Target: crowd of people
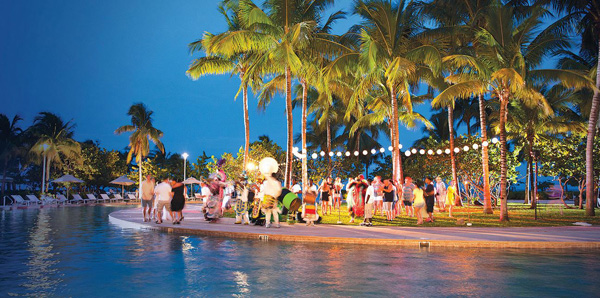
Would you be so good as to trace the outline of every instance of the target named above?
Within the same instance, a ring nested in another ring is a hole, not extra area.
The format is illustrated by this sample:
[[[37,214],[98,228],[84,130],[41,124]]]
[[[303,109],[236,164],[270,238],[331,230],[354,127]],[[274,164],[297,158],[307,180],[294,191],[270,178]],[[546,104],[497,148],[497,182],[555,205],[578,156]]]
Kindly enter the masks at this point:
[[[378,175],[370,180],[361,175],[349,179],[344,185],[341,178],[326,178],[318,185],[310,178],[303,199],[303,186],[294,179],[291,190],[302,202],[300,217],[305,220],[307,225],[313,225],[319,218],[319,207],[321,215],[326,215],[341,209],[345,194],[346,207],[350,218],[350,223],[354,223],[357,217],[363,217],[362,226],[373,226],[373,216],[378,214],[390,222],[399,216],[416,217],[417,225],[434,221],[434,207],[437,206],[440,212],[448,212],[449,217],[453,217],[452,213],[457,197],[456,184],[452,180],[448,186],[438,176],[434,181],[430,176],[421,181],[406,176],[402,184],[390,179],[383,179]],[[262,175],[256,183],[250,183],[245,172],[239,180],[227,182],[223,173],[214,175],[202,182],[200,194],[206,219],[213,222],[223,215],[223,210],[234,209],[236,216],[236,224],[249,224],[251,218],[261,216],[266,227],[279,227],[279,215],[281,211],[278,206],[277,198],[282,192],[281,182],[269,175]],[[173,224],[180,224],[184,217],[182,211],[184,207],[187,190],[183,183],[165,179],[160,183],[156,184],[154,179],[149,174],[142,185],[142,207],[144,222],[155,221],[156,225],[162,223],[165,210]],[[271,226],[271,218],[275,224]]]

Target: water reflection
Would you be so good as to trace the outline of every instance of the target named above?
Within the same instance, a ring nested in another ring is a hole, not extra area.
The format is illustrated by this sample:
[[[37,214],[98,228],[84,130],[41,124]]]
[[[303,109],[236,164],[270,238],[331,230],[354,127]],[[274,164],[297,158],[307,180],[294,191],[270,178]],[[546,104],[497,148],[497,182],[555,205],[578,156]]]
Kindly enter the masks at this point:
[[[123,229],[107,224],[108,214],[118,208],[94,207],[79,207],[35,210],[19,210],[0,216],[0,297],[10,295],[55,296],[164,296],[170,294],[181,296],[293,296],[297,297],[336,296],[596,296],[596,277],[600,276],[600,259],[596,251],[547,251],[448,249],[434,248],[421,250],[417,249],[355,245],[331,245],[265,242],[176,235],[152,231]]]
[[[34,225],[29,232],[29,238],[27,245],[29,253],[29,257],[25,267],[27,269],[21,275],[23,282],[21,286],[27,288],[34,296],[48,296],[52,294],[56,288],[62,281],[60,278],[60,273],[56,270],[55,266],[58,262],[55,257],[57,253],[53,251],[52,236],[51,238],[52,229],[50,226],[48,210],[40,210],[37,214],[37,218]]]

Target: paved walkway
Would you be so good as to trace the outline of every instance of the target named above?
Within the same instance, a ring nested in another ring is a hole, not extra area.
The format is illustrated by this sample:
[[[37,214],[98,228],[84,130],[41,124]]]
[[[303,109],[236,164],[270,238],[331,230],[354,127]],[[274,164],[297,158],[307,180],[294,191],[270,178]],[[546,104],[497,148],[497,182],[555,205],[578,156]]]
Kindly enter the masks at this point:
[[[117,211],[110,214],[110,222],[124,227],[158,230],[170,233],[192,234],[221,237],[252,239],[267,241],[282,241],[365,244],[432,247],[478,247],[501,248],[600,248],[600,227],[581,227],[577,226],[555,227],[521,227],[499,228],[463,227],[398,227],[380,226],[368,227],[337,225],[317,225],[313,227],[308,227],[303,224],[290,225],[282,222],[281,228],[267,228],[263,226],[245,225],[235,225],[233,218],[221,218],[218,223],[208,223],[204,219],[199,206],[188,205],[184,214],[185,218],[181,225],[175,225],[166,221],[162,224],[142,222],[141,208],[134,208]]]

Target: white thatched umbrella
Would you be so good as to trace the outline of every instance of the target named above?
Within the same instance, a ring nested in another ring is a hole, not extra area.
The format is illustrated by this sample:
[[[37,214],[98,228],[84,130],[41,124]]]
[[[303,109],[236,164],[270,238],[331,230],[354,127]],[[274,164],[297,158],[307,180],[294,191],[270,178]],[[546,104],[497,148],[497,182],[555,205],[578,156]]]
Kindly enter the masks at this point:
[[[129,186],[136,182],[126,177],[126,175],[124,175],[110,182],[112,184],[122,185],[122,196],[124,196],[124,186]]]
[[[50,182],[55,183],[83,183],[84,181],[73,176],[71,175],[67,174]],[[67,188],[67,199],[69,196],[69,187],[65,187]]]

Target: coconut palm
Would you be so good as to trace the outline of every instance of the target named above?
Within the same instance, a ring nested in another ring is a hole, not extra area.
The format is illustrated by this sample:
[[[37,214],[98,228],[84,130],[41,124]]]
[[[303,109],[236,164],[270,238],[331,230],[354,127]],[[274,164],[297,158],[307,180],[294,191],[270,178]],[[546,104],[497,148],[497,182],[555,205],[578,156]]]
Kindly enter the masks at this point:
[[[48,112],[41,112],[35,117],[33,126],[30,129],[30,133],[37,141],[31,148],[29,154],[33,161],[41,163],[44,156],[47,158],[46,168],[42,170],[45,172],[45,180],[41,188],[42,194],[47,191],[46,181],[49,180],[52,165],[59,169],[65,169],[69,163],[77,164],[81,164],[82,160],[81,155],[81,145],[73,139],[75,125],[70,121],[65,123],[58,115]]]
[[[395,3],[391,1],[375,0],[365,1],[359,0],[354,2],[354,13],[364,20],[358,28],[360,39],[360,52],[348,54],[340,57],[334,61],[334,66],[344,65],[343,61],[358,60],[359,84],[349,104],[349,109],[369,98],[376,98],[382,94],[387,94],[389,103],[389,114],[385,115],[390,129],[390,137],[392,148],[393,176],[394,180],[402,179],[400,154],[399,149],[399,108],[400,104],[408,113],[412,113],[412,97],[410,91],[410,85],[416,83],[420,73],[426,65],[435,71],[439,70],[437,63],[440,57],[438,50],[433,46],[422,42],[418,37],[421,28],[420,19],[417,13],[417,8],[412,2],[400,1]]]
[[[23,130],[18,125],[19,121],[23,120],[19,115],[15,115],[11,121],[6,115],[0,113],[0,161],[3,166],[2,178],[3,178],[0,197],[4,197],[7,171],[12,164],[23,152],[24,147],[22,138],[23,134]]]
[[[160,139],[163,135],[163,132],[154,127],[152,121],[153,121],[152,117],[153,111],[148,110],[145,104],[141,103],[135,103],[129,109],[127,115],[131,117],[131,124],[122,126],[115,130],[115,134],[121,134],[127,132],[132,132],[129,138],[129,151],[127,157],[127,163],[131,162],[134,155],[137,166],[138,164],[139,186],[141,188],[142,184],[142,161],[150,152],[149,141],[152,141],[163,154],[165,153],[164,146]],[[140,189],[139,194],[141,200],[142,191]]]
[[[586,204],[586,216],[595,216],[594,205],[594,192],[596,180],[594,180],[593,158],[594,140],[599,122],[598,121],[600,110],[600,76],[600,57],[599,53],[600,43],[600,6],[597,1],[585,0],[546,0],[542,2],[550,3],[559,11],[567,12],[564,18],[572,21],[572,23],[577,24],[578,36],[581,36],[582,44],[581,50],[583,56],[594,57],[596,61],[595,87],[590,108],[587,133],[586,156],[586,197],[588,198]]]
[[[239,16],[239,4],[234,1],[224,1],[219,5],[219,10],[226,20],[229,27],[227,32],[215,36],[210,33],[205,33],[202,39],[189,44],[189,49],[192,54],[210,49],[206,51],[207,56],[199,58],[194,60],[186,72],[188,76],[195,80],[202,76],[209,74],[222,74],[229,73],[233,75],[237,75],[241,81],[240,85],[243,101],[243,115],[245,134],[244,157],[244,170],[248,161],[249,148],[250,144],[250,135],[248,105],[248,88],[252,87],[255,91],[262,82],[257,70],[244,78],[257,55],[252,51],[230,53],[215,45],[222,38],[235,32],[243,29]]]
[[[535,107],[549,114],[551,110],[544,96],[533,87],[533,83],[541,81],[556,82],[571,88],[585,88],[594,87],[590,80],[580,73],[568,70],[546,69],[536,69],[544,59],[555,52],[568,46],[565,36],[554,26],[549,26],[536,35],[536,30],[541,26],[541,19],[547,11],[539,7],[535,7],[528,16],[516,19],[513,8],[497,2],[487,7],[485,15],[487,25],[476,32],[479,46],[479,57],[464,55],[456,55],[445,57],[446,61],[451,61],[464,72],[448,76],[446,80],[452,85],[438,95],[433,101],[441,106],[455,98],[477,96],[488,92],[499,101],[499,119],[497,129],[499,133],[501,153],[500,190],[501,209],[500,220],[508,220],[508,214],[506,198],[507,174],[506,154],[507,150],[506,122],[509,102],[518,100],[531,107]]]

